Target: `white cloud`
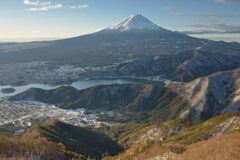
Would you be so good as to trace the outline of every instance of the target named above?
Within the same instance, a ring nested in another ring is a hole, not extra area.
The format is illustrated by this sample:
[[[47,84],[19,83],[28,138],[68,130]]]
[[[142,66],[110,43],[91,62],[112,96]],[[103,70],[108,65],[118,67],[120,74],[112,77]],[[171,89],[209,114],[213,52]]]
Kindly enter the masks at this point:
[[[63,7],[63,5],[59,3],[60,4],[53,4],[52,2],[48,1],[32,0],[24,0],[21,2],[25,5],[30,6],[32,7],[30,8],[25,9],[28,11],[48,11],[54,9],[59,9]]]
[[[218,24],[213,23],[211,24],[198,24],[188,26],[190,27],[195,31],[184,31],[184,33],[189,34],[240,34],[240,25],[230,25],[218,23]]]
[[[89,5],[87,4],[79,4],[81,5],[71,6],[69,7],[72,9],[84,9],[89,8]]]
[[[89,8],[89,5],[85,4],[83,5],[79,5],[78,8]]]
[[[63,7],[63,5],[61,4],[57,4],[53,5],[48,5],[40,7],[31,8],[25,9],[28,11],[48,11],[54,9],[59,9]]]
[[[38,6],[43,6],[50,5],[53,4],[49,1],[45,2],[42,2],[38,0],[37,1],[35,0],[23,0],[23,4],[27,5]]]
[[[89,8],[89,5],[88,4],[84,4],[68,6],[63,6],[63,4],[59,3],[58,4],[54,4],[54,3],[50,1],[30,0],[22,0],[22,3],[27,6],[31,6],[32,7],[25,9],[28,11],[40,11],[44,12],[45,10],[45,12],[53,9],[59,9],[64,7],[74,9],[84,9]]]

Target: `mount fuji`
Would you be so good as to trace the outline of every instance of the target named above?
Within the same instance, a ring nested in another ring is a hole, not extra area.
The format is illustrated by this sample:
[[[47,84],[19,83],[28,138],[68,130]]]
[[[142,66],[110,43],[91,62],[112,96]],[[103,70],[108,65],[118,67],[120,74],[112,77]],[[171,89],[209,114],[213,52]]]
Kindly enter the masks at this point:
[[[149,30],[164,31],[166,30],[158,26],[146,18],[141,15],[137,14],[138,15],[133,15],[129,17],[123,21],[118,24],[117,24],[106,29],[107,30],[122,31],[139,30]]]
[[[219,52],[226,54],[239,54],[240,46],[238,43],[233,43],[219,42],[203,39],[194,38],[187,35],[165,29],[160,27],[141,15],[137,14],[129,17],[118,24],[112,26],[94,33],[71,38],[52,41],[47,41],[24,43],[8,43],[0,45],[0,64],[27,62],[36,61],[44,61],[59,65],[68,64],[82,66],[95,66],[110,65],[138,59],[147,56],[172,55],[178,54],[180,52],[186,50],[194,50],[196,49],[204,51]]]

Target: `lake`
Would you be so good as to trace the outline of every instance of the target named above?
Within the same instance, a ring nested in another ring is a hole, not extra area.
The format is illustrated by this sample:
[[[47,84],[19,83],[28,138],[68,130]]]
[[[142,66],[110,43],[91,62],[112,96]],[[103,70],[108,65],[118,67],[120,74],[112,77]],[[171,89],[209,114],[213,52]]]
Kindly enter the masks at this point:
[[[1,86],[0,84],[0,91],[3,89],[10,88],[12,88],[16,90],[12,93],[4,93],[0,92],[0,98],[1,97],[8,96],[12,96],[27,90],[30,88],[35,87],[33,88],[38,88],[46,90],[49,90],[54,89],[61,86],[71,86],[75,88],[80,90],[95,86],[102,85],[118,84],[135,83],[134,81],[123,79],[98,79],[94,80],[81,80],[71,83],[73,84],[67,85],[59,85],[53,86],[55,85],[39,84],[31,84],[20,86]]]

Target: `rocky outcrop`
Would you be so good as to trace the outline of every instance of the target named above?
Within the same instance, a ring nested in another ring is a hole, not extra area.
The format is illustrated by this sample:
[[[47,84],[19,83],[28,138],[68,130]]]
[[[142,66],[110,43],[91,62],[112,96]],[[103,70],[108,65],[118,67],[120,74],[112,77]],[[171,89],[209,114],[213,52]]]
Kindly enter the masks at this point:
[[[190,116],[191,117],[197,117],[200,119],[207,119],[216,115],[221,114],[225,112],[229,112],[240,111],[240,100],[239,96],[240,90],[240,68],[235,70],[221,72],[211,75],[207,77],[200,78],[181,86],[177,86],[177,85],[172,88],[178,88],[177,92],[179,96],[188,101],[189,107],[186,111],[181,114],[182,117]]]

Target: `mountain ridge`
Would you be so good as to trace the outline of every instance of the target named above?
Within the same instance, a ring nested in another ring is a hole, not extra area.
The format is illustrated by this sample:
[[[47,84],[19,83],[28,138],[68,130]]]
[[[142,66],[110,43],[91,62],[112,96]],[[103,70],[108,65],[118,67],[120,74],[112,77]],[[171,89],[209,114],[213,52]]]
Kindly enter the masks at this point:
[[[190,50],[181,52],[176,55],[152,56],[145,57],[119,66],[116,71],[125,76],[137,76],[141,77],[150,76],[159,76],[165,79],[171,79],[173,80],[187,82],[203,76],[206,76],[219,71],[224,71],[234,69],[240,66],[240,55],[227,55],[219,53],[202,51],[198,50]]]
[[[78,91],[71,87],[65,90],[75,95],[70,99],[65,99],[72,96],[67,94],[69,93],[63,91],[66,89],[58,89],[47,91],[35,89],[32,89],[14,96],[9,99],[14,101],[23,100],[32,100],[41,101],[47,103],[52,103],[60,107],[67,109],[85,108],[91,110],[107,110],[127,113],[122,116],[113,118],[117,121],[124,121],[135,120],[144,121],[163,120],[177,118],[177,117],[186,118],[193,121],[200,121],[208,119],[216,115],[228,112],[235,112],[240,111],[240,100],[238,96],[240,90],[239,81],[240,68],[233,70],[220,72],[196,79],[187,83],[168,83],[164,86],[162,85],[142,84],[104,85],[90,88]]]

